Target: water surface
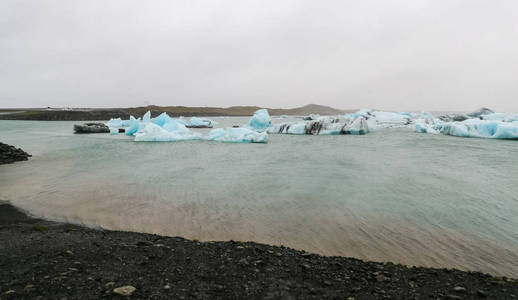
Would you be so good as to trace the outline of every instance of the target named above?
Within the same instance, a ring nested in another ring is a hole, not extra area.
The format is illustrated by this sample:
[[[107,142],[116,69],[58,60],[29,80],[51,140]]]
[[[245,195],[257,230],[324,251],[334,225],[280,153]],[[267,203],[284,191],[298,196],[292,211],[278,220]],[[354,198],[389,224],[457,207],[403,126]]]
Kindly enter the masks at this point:
[[[0,166],[0,197],[37,215],[112,229],[146,232],[206,240],[250,240],[272,244],[279,244],[329,255],[343,255],[372,260],[400,262],[405,264],[478,270],[518,278],[518,142],[484,139],[473,139],[415,133],[408,129],[383,130],[363,136],[307,136],[269,135],[269,144],[229,144],[216,142],[192,141],[169,143],[136,143],[124,135],[111,136],[107,134],[73,135],[71,122],[0,121],[0,141],[20,147],[34,156],[29,161]],[[216,119],[223,126],[246,123],[248,118]]]

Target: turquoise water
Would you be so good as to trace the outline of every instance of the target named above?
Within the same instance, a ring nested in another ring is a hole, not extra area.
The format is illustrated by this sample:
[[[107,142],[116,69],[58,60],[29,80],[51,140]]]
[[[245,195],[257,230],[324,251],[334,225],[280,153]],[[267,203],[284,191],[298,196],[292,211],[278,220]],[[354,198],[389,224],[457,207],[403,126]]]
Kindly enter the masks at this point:
[[[111,229],[147,232],[206,240],[250,240],[273,244],[279,244],[329,255],[343,255],[372,260],[400,262],[405,264],[478,270],[495,274],[518,277],[518,142],[512,141],[459,138],[441,135],[417,134],[408,129],[381,130],[364,136],[305,136],[269,135],[269,144],[231,144],[201,141],[191,141],[172,143],[136,143],[124,135],[73,135],[71,122],[0,121],[0,141],[20,147],[34,156],[29,161],[0,166],[0,197],[37,215]],[[248,118],[216,119],[223,126],[246,123]]]

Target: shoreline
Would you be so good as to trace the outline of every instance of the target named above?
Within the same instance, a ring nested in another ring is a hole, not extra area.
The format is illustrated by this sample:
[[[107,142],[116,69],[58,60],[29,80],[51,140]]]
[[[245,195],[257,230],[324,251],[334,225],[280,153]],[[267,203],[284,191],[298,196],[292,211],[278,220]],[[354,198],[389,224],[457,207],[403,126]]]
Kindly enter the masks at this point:
[[[518,296],[518,284],[515,280],[497,277],[477,272],[468,272],[452,269],[439,269],[419,267],[410,267],[388,263],[368,262],[348,257],[328,257],[279,246],[273,246],[251,242],[200,242],[179,237],[168,237],[150,234],[103,230],[33,218],[8,203],[0,203],[0,299],[12,299],[41,297],[60,298],[66,297],[86,299],[120,297],[114,290],[121,286],[134,286],[131,298],[139,299],[150,298],[166,299],[177,298],[220,299],[252,298],[304,298],[405,299],[414,297],[448,299],[511,299]]]

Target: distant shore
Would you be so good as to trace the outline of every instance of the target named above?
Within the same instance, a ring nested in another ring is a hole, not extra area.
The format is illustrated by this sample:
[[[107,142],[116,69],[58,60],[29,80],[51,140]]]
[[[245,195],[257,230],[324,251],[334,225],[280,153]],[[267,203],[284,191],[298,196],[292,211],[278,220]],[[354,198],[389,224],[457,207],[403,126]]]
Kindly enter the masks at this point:
[[[25,110],[21,109],[3,110],[0,116],[0,120],[26,120],[49,121],[79,121],[108,120],[112,118],[118,118],[129,119],[130,114],[136,117],[142,116],[145,112],[150,111],[153,118],[163,112],[167,113],[172,117],[177,117],[182,116],[186,117],[197,116],[211,117],[220,116],[249,116],[262,107],[250,106],[236,106],[227,108],[211,107],[160,106],[145,106],[147,107],[125,108],[99,109],[76,109],[70,110],[48,109],[29,109]],[[326,115],[334,115],[344,113],[345,111],[321,105],[310,104],[302,107],[287,109],[274,109],[268,108],[270,115],[307,115],[311,113]]]
[[[514,280],[499,278],[476,272],[403,266],[390,263],[365,262],[357,259],[341,257],[327,257],[287,248],[248,242],[199,242],[176,237],[166,237],[157,235],[96,229],[32,218],[7,203],[0,203],[0,299],[34,298],[39,297],[93,299],[119,297],[118,293],[130,292],[133,298],[181,299],[186,298],[211,299],[285,298],[396,299],[430,298],[437,299],[508,299],[518,295],[518,284]],[[125,289],[116,288],[130,286]]]

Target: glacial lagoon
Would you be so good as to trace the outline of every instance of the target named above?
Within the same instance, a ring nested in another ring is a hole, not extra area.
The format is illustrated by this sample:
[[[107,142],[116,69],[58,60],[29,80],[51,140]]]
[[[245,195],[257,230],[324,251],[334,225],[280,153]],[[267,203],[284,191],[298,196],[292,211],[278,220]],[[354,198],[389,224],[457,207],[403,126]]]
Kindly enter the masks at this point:
[[[270,134],[266,144],[239,144],[194,140],[166,143],[138,143],[130,136],[105,134],[73,135],[72,122],[0,121],[0,135],[2,142],[20,147],[34,156],[29,161],[0,166],[0,199],[9,201],[35,215],[109,229],[145,232],[203,240],[240,240],[282,245],[328,255],[341,255],[379,261],[390,261],[403,264],[476,270],[518,278],[518,141],[469,138],[417,133],[408,128],[375,130],[366,135],[288,135]],[[250,118],[213,118],[220,128],[246,124]],[[192,129],[206,136],[210,129]],[[297,120],[272,118],[274,123]]]

